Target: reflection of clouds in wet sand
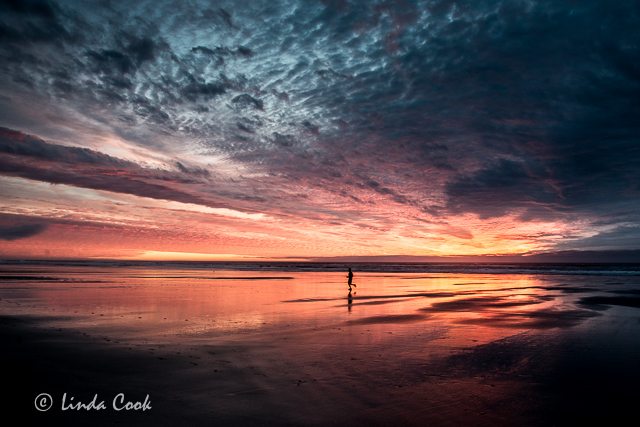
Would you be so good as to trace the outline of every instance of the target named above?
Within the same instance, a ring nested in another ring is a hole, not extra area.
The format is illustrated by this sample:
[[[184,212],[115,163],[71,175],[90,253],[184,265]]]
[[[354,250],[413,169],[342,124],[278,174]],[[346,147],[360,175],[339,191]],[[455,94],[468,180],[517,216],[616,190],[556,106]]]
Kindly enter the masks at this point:
[[[415,302],[423,298],[441,300],[433,302],[427,307],[415,308],[416,313],[391,314],[368,316],[347,321],[349,325],[366,324],[386,324],[415,322],[437,320],[440,315],[447,315],[446,320],[454,324],[471,325],[498,328],[532,329],[533,330],[574,327],[589,319],[600,316],[598,311],[606,310],[607,305],[621,305],[629,307],[639,307],[640,298],[628,296],[605,297],[589,296],[573,302],[583,308],[574,308],[571,301],[557,296],[591,293],[597,290],[590,286],[580,286],[575,284],[556,283],[548,284],[470,289],[456,292],[426,292],[422,290],[408,290],[405,294],[371,295],[359,296],[350,300],[349,306],[368,306]],[[307,298],[284,301],[290,303],[340,300],[340,298]],[[488,282],[455,282],[450,286],[473,285],[483,285]],[[613,289],[606,292],[635,294],[633,289]],[[425,279],[425,277],[411,277],[403,279]]]
[[[246,280],[250,281],[259,280],[291,280],[295,278],[291,276],[259,276],[255,277],[247,276],[240,276],[236,277],[230,276],[213,277],[197,276],[184,276],[180,275],[172,276],[153,276],[137,275],[135,276],[129,276],[129,278],[161,279],[186,279],[209,280],[227,280],[242,281]]]
[[[480,311],[492,308],[504,308],[539,304],[548,301],[553,300],[553,297],[545,296],[531,296],[527,295],[522,298],[488,297],[479,297],[464,299],[457,299],[449,301],[433,303],[430,307],[421,310],[429,312],[470,311]]]
[[[566,309],[562,305],[542,308],[528,309],[524,311],[514,311],[515,309],[535,307],[546,302],[553,302],[555,298],[549,295],[528,295],[524,294],[505,297],[486,296],[460,299],[434,303],[429,307],[422,308],[421,311],[428,313],[449,313],[453,312],[466,313],[467,317],[460,315],[453,319],[454,323],[505,328],[536,329],[565,328],[576,326],[585,320],[600,315],[592,310]]]
[[[521,275],[443,275],[402,280],[406,275],[359,275],[358,295],[346,295],[343,273],[206,271],[97,269],[91,278],[108,280],[107,284],[23,281],[0,285],[0,314],[32,316],[33,323],[17,330],[25,342],[6,341],[17,355],[29,346],[27,365],[65,387],[94,387],[87,379],[92,373],[81,364],[87,360],[100,367],[101,375],[92,380],[119,386],[129,380],[130,366],[136,366],[136,385],[142,390],[170,390],[155,393],[159,408],[150,425],[171,421],[161,410],[177,409],[173,397],[193,409],[194,426],[210,421],[212,413],[224,425],[264,424],[435,425],[558,425],[549,406],[540,408],[553,397],[558,403],[577,393],[594,369],[609,374],[603,366],[622,372],[618,359],[628,362],[629,370],[637,373],[638,323],[636,310],[640,287],[631,279],[604,284],[597,278],[543,278]],[[578,373],[563,383],[562,393],[541,395],[539,383],[548,384],[573,365]],[[79,272],[43,271],[26,272],[24,277],[79,277]],[[625,336],[624,353],[611,354],[611,341]],[[567,341],[581,336],[590,352],[582,352]],[[531,414],[548,416],[551,422],[532,422]],[[46,342],[37,340],[36,326],[47,333]],[[589,356],[592,360],[585,370],[576,364]],[[590,394],[603,395],[592,380]],[[594,331],[606,338],[600,344],[592,337]],[[637,385],[626,377],[614,381]],[[568,358],[561,369],[556,367],[562,357]],[[593,349],[602,349],[602,361]],[[23,303],[19,311],[12,302]],[[39,367],[44,354],[45,366]]]
[[[416,314],[400,314],[398,315],[386,315],[366,317],[355,320],[348,321],[349,324],[362,324],[395,323],[411,322],[423,320],[427,317],[426,315]]]
[[[394,303],[404,302],[409,301],[414,299],[412,298],[397,299],[383,300],[378,300],[361,302],[353,303],[354,298],[350,298],[350,304],[353,305],[365,306],[374,305],[382,305]],[[342,306],[344,305],[340,305],[338,306]]]
[[[484,317],[458,320],[458,323],[498,327],[513,328],[538,329],[565,328],[576,326],[585,320],[594,317],[599,316],[599,314],[590,310],[552,309],[543,309],[534,311],[525,312],[490,313]]]
[[[366,300],[379,299],[383,300],[388,299],[394,299],[403,298],[401,299],[422,297],[429,298],[433,298],[452,297],[463,293],[441,292],[432,292],[428,293],[422,292],[410,292],[406,294],[384,295],[371,295],[354,297],[354,300]],[[287,303],[310,302],[329,301],[341,300],[343,298],[302,298],[300,299],[281,301]]]

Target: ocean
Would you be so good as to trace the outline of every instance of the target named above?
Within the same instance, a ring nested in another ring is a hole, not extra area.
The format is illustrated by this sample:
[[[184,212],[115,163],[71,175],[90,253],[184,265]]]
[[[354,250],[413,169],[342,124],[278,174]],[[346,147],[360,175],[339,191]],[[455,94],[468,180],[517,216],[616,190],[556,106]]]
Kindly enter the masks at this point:
[[[636,263],[424,263],[352,262],[259,262],[151,261],[93,260],[0,260],[0,268],[14,266],[91,267],[122,267],[195,270],[227,270],[250,271],[333,272],[346,270],[350,266],[353,270],[363,272],[412,273],[449,273],[488,274],[547,274],[570,275],[610,275],[633,276],[640,275],[640,264]]]

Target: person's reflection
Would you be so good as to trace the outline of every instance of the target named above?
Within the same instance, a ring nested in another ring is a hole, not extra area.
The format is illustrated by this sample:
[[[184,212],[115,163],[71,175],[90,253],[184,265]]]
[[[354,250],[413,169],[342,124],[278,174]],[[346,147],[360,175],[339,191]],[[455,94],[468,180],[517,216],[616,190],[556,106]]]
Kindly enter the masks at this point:
[[[348,311],[351,312],[352,308],[353,299],[352,294],[350,291],[348,294]]]

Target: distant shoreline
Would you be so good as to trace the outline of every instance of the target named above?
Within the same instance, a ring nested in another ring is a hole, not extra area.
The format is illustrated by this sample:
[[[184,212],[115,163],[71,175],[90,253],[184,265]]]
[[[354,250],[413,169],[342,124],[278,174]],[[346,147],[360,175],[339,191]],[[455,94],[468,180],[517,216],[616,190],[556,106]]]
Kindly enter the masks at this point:
[[[201,270],[252,271],[291,272],[342,272],[349,266],[359,273],[386,273],[489,274],[534,274],[557,275],[605,275],[640,276],[640,263],[554,263],[550,262],[528,263],[512,263],[482,262],[474,263],[450,262],[446,263],[426,262],[279,262],[263,261],[259,262],[211,261],[149,261],[119,260],[79,260],[0,260],[0,269],[9,267],[85,267],[108,268],[147,268]]]
[[[310,257],[306,256],[254,257],[250,259],[199,259],[195,260],[181,259],[175,259],[95,258],[70,258],[60,257],[40,258],[0,257],[0,264],[15,263],[109,263],[151,265],[168,263],[177,265],[192,264],[241,265],[287,265],[291,264],[310,265],[324,264],[322,265],[346,264],[369,265],[374,264],[425,265],[490,264],[494,265],[525,264],[553,264],[557,265],[568,264],[579,265],[640,264],[640,249],[626,249],[624,250],[572,250],[538,253],[503,255],[471,255],[437,256],[390,255],[353,256]]]

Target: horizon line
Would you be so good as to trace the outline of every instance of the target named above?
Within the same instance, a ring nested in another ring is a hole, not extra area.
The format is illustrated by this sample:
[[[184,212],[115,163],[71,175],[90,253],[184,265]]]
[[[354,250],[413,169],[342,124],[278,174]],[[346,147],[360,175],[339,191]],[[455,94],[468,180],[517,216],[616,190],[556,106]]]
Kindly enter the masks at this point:
[[[92,257],[83,258],[73,257],[0,257],[0,262],[116,262],[152,263],[154,262],[193,263],[285,263],[289,262],[304,263],[436,263],[440,262],[461,263],[486,262],[519,263],[621,263],[640,263],[640,249],[621,249],[619,250],[587,250],[583,251],[575,250],[561,251],[530,254],[448,255],[355,255],[316,257],[298,257],[294,256],[278,257],[260,257],[215,259],[155,259]]]

